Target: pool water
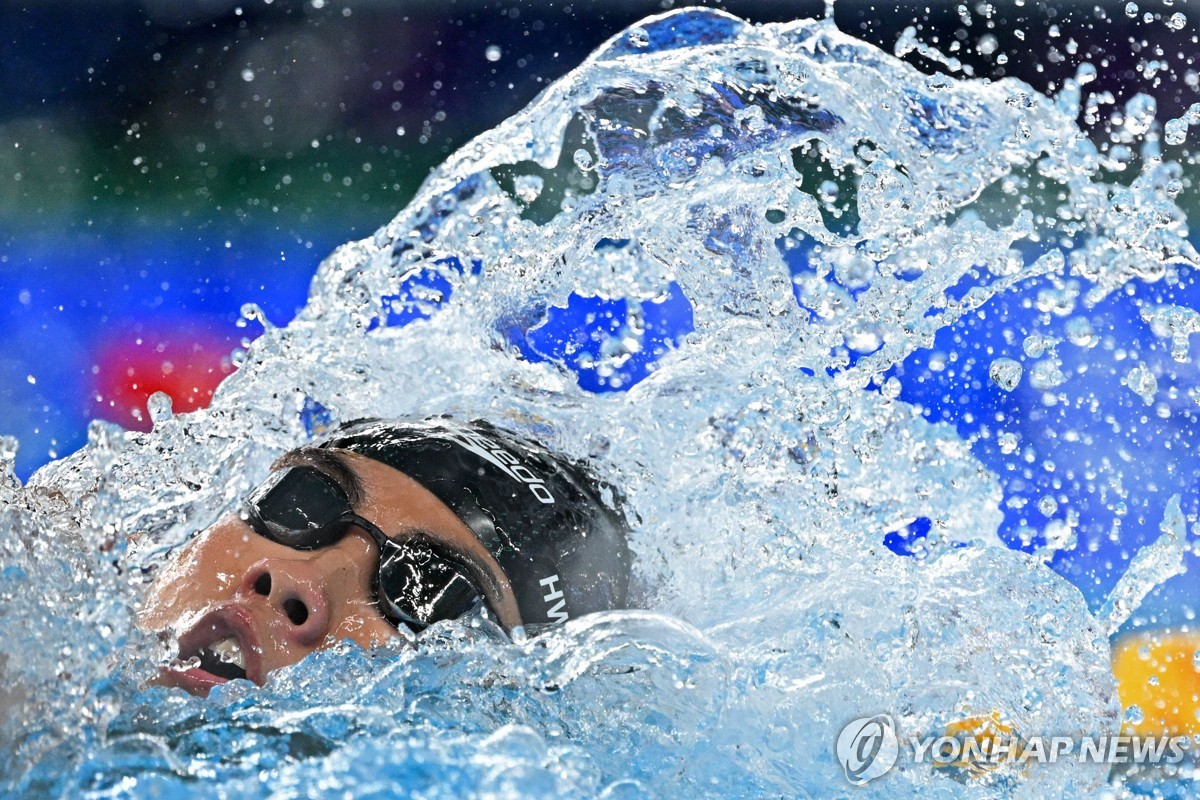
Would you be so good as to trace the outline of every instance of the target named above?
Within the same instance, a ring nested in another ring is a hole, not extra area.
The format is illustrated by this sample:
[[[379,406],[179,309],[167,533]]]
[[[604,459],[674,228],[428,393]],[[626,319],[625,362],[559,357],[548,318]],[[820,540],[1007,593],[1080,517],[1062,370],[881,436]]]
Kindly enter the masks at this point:
[[[1180,587],[1173,578],[1192,557],[1196,377],[1181,346],[1194,326],[1193,250],[1176,200],[1180,168],[1162,154],[1151,107],[1136,99],[1120,115],[1123,148],[1092,143],[1075,124],[1090,76],[1085,68],[1052,99],[1015,80],[984,82],[927,74],[818,20],[755,27],[720,12],[689,9],[649,19],[619,34],[519,114],[468,144],[431,175],[410,205],[372,237],[340,247],[320,267],[298,319],[257,339],[206,409],[176,416],[161,396],[150,401],[151,434],[94,423],[83,451],[0,488],[7,697],[0,734],[5,793],[48,796],[458,797],[829,796],[1084,797],[1112,790],[1107,768],[1060,763],[973,778],[905,764],[861,790],[850,787],[832,746],[848,721],[887,712],[903,732],[947,731],[965,718],[994,717],[1022,735],[1116,732],[1127,715],[1115,692],[1108,638]],[[429,413],[487,418],[589,462],[625,492],[636,523],[638,609],[584,617],[517,645],[480,619],[436,625],[413,646],[364,652],[345,643],[277,673],[264,689],[234,681],[203,699],[143,684],[170,650],[130,624],[140,588],[171,550],[233,505],[279,454],[357,416]],[[1162,785],[1186,793],[1183,776]]]

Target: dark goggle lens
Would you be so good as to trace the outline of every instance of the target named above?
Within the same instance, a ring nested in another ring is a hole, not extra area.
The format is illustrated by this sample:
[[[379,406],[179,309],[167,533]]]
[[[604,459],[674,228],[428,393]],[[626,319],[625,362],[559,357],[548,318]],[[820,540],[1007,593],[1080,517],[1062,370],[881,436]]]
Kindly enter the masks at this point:
[[[311,467],[293,467],[274,474],[249,496],[245,505],[246,518],[257,532],[283,545],[302,550],[317,549],[335,544],[352,524],[368,524],[381,539],[385,535],[354,514],[345,491],[329,476]],[[465,613],[477,602],[479,595],[465,571],[424,542],[409,541],[402,544],[385,543],[377,574],[376,590],[382,612],[389,618],[420,629],[439,621],[458,617]]]
[[[423,543],[408,542],[396,546],[383,555],[380,564],[377,590],[382,610],[389,616],[409,624],[422,628],[439,621],[458,617],[469,611],[479,598],[472,582],[461,569]]]
[[[347,496],[332,478],[311,467],[294,467],[275,474],[248,498],[246,510],[256,530],[281,543],[298,549],[313,549],[329,545],[337,541],[345,531],[346,524],[338,524],[351,509]]]

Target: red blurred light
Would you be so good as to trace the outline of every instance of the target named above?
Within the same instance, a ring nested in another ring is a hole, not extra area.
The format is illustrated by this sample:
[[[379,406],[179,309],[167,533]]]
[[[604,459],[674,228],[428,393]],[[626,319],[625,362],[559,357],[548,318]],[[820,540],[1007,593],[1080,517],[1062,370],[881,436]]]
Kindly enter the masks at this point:
[[[102,344],[97,353],[91,414],[134,430],[149,430],[152,426],[146,410],[147,399],[157,391],[170,395],[175,413],[191,411],[208,406],[219,383],[234,370],[229,354],[233,346],[226,338],[203,332],[175,330],[161,335],[140,334],[136,343],[125,337]]]

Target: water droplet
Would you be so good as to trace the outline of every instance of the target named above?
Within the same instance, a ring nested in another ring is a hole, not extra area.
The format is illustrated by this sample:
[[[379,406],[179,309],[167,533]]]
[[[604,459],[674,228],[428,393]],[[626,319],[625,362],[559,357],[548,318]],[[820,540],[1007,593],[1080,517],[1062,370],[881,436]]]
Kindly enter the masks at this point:
[[[953,78],[942,73],[938,73],[926,79],[926,87],[932,91],[940,91],[948,89],[956,84]]]
[[[147,401],[147,410],[152,423],[156,426],[171,419],[173,415],[173,405],[171,397],[164,392],[159,391],[152,394]]]
[[[93,457],[99,456],[110,455],[115,451],[116,442],[120,441],[125,431],[120,426],[103,420],[95,419],[90,422],[87,429],[87,441],[92,450]]]
[[[244,68],[241,72],[241,77],[243,81],[248,82],[252,82],[255,78],[255,73],[253,69],[248,68]]]
[[[629,30],[628,35],[629,41],[632,46],[639,49],[648,46],[650,39],[648,31],[644,28],[640,26],[635,26]]]
[[[1137,364],[1121,382],[1141,398],[1146,405],[1151,405],[1158,387],[1156,375],[1144,364]]]
[[[1068,341],[1076,346],[1090,349],[1098,343],[1099,339],[1094,330],[1092,323],[1085,317],[1073,317],[1065,323],[1064,328]]]
[[[1145,717],[1144,713],[1140,706],[1135,704],[1129,706],[1126,710],[1124,722],[1134,725],[1139,725],[1144,721]]]
[[[1134,136],[1141,136],[1148,132],[1155,121],[1157,110],[1157,104],[1154,98],[1144,93],[1138,93],[1125,103],[1125,110],[1124,129]]]
[[[861,326],[856,326],[847,331],[843,338],[847,347],[854,351],[865,354],[874,352],[882,346],[883,340],[878,330],[873,326],[865,324]]]
[[[580,169],[586,171],[590,170],[593,164],[593,159],[591,154],[585,149],[581,148],[574,151],[573,160],[576,166]]]
[[[1130,2],[1126,4],[1124,11],[1127,17],[1134,18],[1138,15],[1139,8],[1136,2]]]
[[[1054,338],[1037,333],[1032,333],[1023,340],[1023,350],[1026,355],[1031,358],[1037,358],[1043,355],[1048,348],[1052,348],[1057,342]]]
[[[1019,440],[1017,435],[1010,432],[1006,432],[999,435],[997,438],[1000,450],[1003,454],[1010,455],[1018,450],[1019,444]]]
[[[1054,515],[1058,509],[1058,502],[1052,497],[1048,495],[1041,498],[1038,503],[1038,509],[1044,516],[1049,517]]]
[[[237,327],[244,327],[250,322],[257,322],[266,330],[272,329],[272,325],[261,308],[255,303],[247,303],[242,305],[240,312],[240,316],[236,323]]]
[[[990,364],[989,376],[994,384],[1007,392],[1013,391],[1019,383],[1024,369],[1019,362],[1009,358],[997,358]]]
[[[7,435],[0,435],[0,465],[11,465],[15,462],[19,448],[19,442],[16,437]]]
[[[515,177],[514,186],[516,195],[522,202],[531,203],[535,201],[540,194],[544,186],[544,181],[542,177],[534,175],[523,175]]]
[[[1074,548],[1077,543],[1077,538],[1073,527],[1061,518],[1049,522],[1043,531],[1043,537],[1045,541],[1045,549],[1052,551],[1062,551]],[[1054,507],[1057,511],[1057,502]]]
[[[485,50],[485,57],[488,62],[496,62],[500,60],[502,56],[502,52],[500,47],[496,45],[489,45]]]
[[[1035,388],[1043,391],[1051,389],[1061,385],[1068,379],[1061,369],[1061,362],[1052,355],[1037,362],[1029,369],[1029,382]]]
[[[1036,305],[1039,311],[1046,313],[1051,313],[1057,316],[1066,316],[1074,311],[1080,292],[1080,284],[1076,281],[1072,281],[1062,286],[1045,288],[1038,291]]]
[[[1173,305],[1157,305],[1159,306],[1144,307],[1141,312],[1142,320],[1149,324],[1152,331],[1158,337],[1172,340],[1172,357],[1176,362],[1185,363],[1189,360],[1189,342],[1192,335],[1200,331],[1200,313],[1191,308]]]

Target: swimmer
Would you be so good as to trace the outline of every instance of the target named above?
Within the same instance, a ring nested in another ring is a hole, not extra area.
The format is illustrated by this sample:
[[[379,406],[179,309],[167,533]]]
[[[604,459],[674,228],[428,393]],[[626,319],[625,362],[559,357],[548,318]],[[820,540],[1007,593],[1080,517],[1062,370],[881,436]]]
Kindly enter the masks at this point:
[[[262,686],[271,672],[347,638],[368,649],[398,636],[402,627],[415,634],[435,623],[475,612],[487,617],[516,639],[587,612],[626,607],[630,559],[625,518],[601,499],[602,485],[586,470],[532,442],[486,423],[435,418],[419,421],[361,420],[345,425],[323,444],[291,451],[277,461],[266,481],[248,495],[242,506],[191,540],[152,582],[138,616],[141,628],[179,639],[176,663],[162,670],[158,681],[204,696],[217,684],[244,678]]]

